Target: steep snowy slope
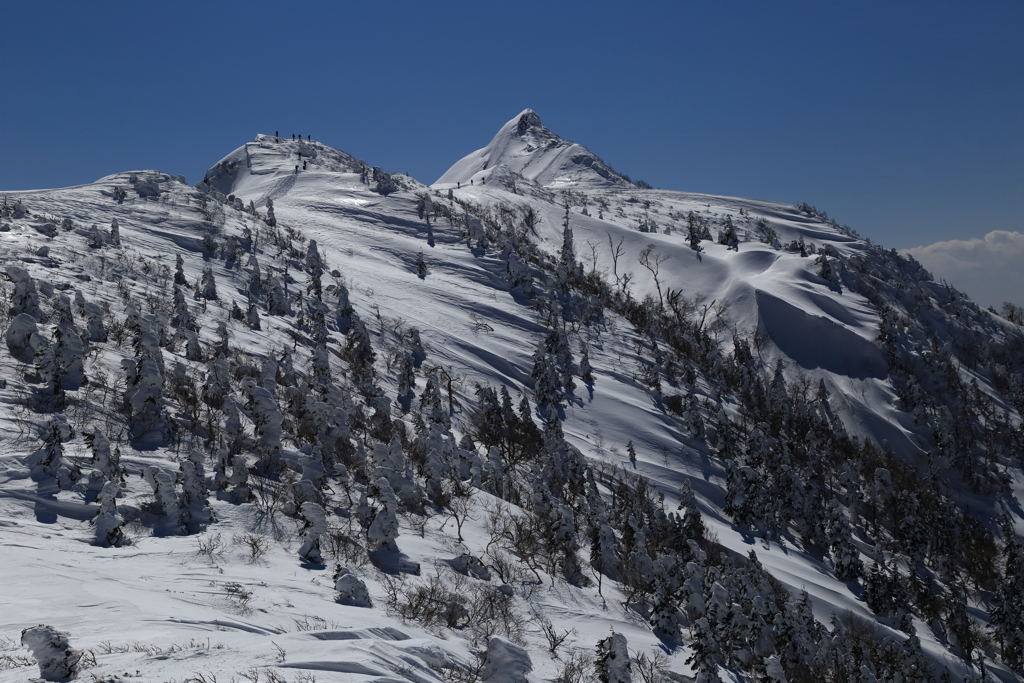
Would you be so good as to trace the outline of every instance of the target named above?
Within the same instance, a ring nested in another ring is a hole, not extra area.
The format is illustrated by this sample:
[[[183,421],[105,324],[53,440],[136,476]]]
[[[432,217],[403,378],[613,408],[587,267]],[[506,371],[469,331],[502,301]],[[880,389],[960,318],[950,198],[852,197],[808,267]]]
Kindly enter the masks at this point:
[[[560,140],[528,109],[429,187],[316,143],[261,135],[218,162],[195,189],[154,171],[119,174],[82,187],[8,195],[0,219],[9,351],[0,357],[5,427],[0,437],[1,579],[10,589],[0,628],[8,648],[0,681],[25,680],[15,649],[21,629],[41,621],[70,632],[73,646],[91,648],[90,672],[104,680],[228,680],[252,669],[263,680],[473,680],[463,665],[497,632],[527,647],[537,680],[564,675],[611,630],[626,635],[631,653],[665,657],[666,676],[715,671],[734,680],[810,670],[836,681],[839,663],[812,669],[804,660],[858,661],[825,633],[792,636],[804,609],[853,641],[873,632],[880,652],[860,680],[889,680],[921,651],[957,678],[981,671],[1014,681],[1000,648],[980,635],[1011,565],[979,569],[927,535],[937,530],[970,543],[979,562],[994,562],[1000,508],[1018,525],[1019,456],[1002,439],[1019,438],[1020,330],[961,299],[908,263],[860,239],[811,207],[636,188],[582,147]],[[485,429],[487,386],[529,399],[544,443],[527,459]],[[112,440],[128,473],[118,505],[129,544],[114,549],[94,546],[104,481],[120,481],[115,467],[82,438],[99,428]],[[873,574],[845,575],[853,559],[931,586],[942,607],[885,607]],[[471,599],[432,621],[401,602],[430,577]],[[574,549],[531,551],[506,524],[529,517],[563,531]],[[707,535],[663,532],[687,487],[694,490]],[[374,608],[339,604],[331,572],[336,563],[366,583]],[[491,564],[487,582],[449,569],[464,552]],[[929,543],[919,558],[903,522],[917,514]],[[560,468],[589,492],[561,492],[547,470]],[[544,621],[574,633],[553,655]],[[59,340],[70,330],[87,330],[88,346],[77,352]],[[322,526],[322,563],[309,557],[309,538]],[[775,582],[767,593],[764,575],[743,560],[751,552]],[[398,495],[397,540],[385,527]],[[76,356],[89,382],[72,389]],[[484,604],[506,608],[503,631]],[[962,603],[975,630],[956,630]],[[320,504],[325,522],[303,505]]]

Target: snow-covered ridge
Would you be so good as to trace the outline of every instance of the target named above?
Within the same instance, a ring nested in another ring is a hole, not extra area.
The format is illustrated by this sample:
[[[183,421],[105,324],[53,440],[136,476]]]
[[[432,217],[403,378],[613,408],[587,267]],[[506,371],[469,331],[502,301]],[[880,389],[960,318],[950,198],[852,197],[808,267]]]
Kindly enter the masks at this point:
[[[571,188],[629,187],[631,183],[608,166],[595,155],[580,145],[562,140],[543,125],[538,115],[532,109],[527,109],[505,124],[486,147],[476,151],[457,162],[432,185],[442,188],[457,185],[503,181],[507,184],[514,183],[514,176],[554,189]]]
[[[870,244],[810,207],[637,188],[598,165],[597,157],[554,136],[529,109],[430,187],[314,142],[260,135],[224,157],[194,189],[155,170],[118,174],[76,188],[9,194],[0,208],[4,352],[0,354],[0,529],[2,585],[9,587],[0,625],[0,681],[25,681],[21,630],[43,622],[23,640],[52,671],[76,667],[103,680],[230,680],[244,675],[291,681],[593,680],[596,656],[612,680],[835,680],[844,665],[866,680],[931,680],[941,672],[1015,680],[1008,611],[1022,580],[1010,528],[1019,524],[1021,375],[1024,359],[1021,330],[934,281],[916,264]]]

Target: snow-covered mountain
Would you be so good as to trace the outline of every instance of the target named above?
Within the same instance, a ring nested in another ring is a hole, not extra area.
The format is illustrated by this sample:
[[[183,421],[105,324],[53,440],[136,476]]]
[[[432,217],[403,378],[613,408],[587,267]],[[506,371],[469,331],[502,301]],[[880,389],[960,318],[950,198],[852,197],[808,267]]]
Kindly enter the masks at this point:
[[[910,260],[872,244],[812,207],[658,190],[635,185],[578,144],[562,141],[527,109],[431,185],[369,165],[317,142],[260,135],[221,159],[195,187],[155,170],[124,173],[68,189],[7,193],[0,206],[0,315],[8,350],[0,355],[0,535],[4,597],[0,629],[0,681],[23,681],[42,665],[45,675],[101,680],[405,681],[764,680],[884,681],[1016,679],[1024,659],[1024,559],[1020,547],[1024,330],[973,303]]]

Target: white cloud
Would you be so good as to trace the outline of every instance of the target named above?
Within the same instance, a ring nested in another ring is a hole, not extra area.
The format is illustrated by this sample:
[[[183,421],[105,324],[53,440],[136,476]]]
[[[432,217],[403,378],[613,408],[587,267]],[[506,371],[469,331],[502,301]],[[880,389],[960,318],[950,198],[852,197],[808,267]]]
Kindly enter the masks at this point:
[[[1024,233],[999,230],[990,232],[982,238],[975,238],[967,240],[951,240],[905,250],[916,259],[938,279],[944,279],[983,306],[993,305],[997,307],[1006,300],[1024,306]]]

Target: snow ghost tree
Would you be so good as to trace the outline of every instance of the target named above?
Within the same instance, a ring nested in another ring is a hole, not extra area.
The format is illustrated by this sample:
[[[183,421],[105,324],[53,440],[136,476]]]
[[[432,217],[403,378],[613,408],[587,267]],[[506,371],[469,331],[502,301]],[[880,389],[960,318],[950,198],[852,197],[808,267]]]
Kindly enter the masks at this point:
[[[156,513],[166,517],[170,530],[175,532],[180,530],[180,519],[179,500],[175,490],[175,476],[154,466],[148,466],[143,471],[143,478],[150,485],[154,492]]]
[[[303,522],[303,526],[299,533],[303,542],[298,552],[299,556],[312,564],[322,564],[320,545],[320,536],[328,531],[324,509],[318,503],[308,501],[302,503],[299,509],[299,515]]]
[[[181,254],[177,254],[175,260],[175,265],[174,284],[181,286],[185,286],[187,281],[183,269],[183,259]]]
[[[121,362],[127,376],[127,385],[124,397],[123,411],[127,415],[132,438],[136,440],[146,440],[156,443],[162,443],[171,434],[171,427],[165,416],[163,400],[163,371],[158,361],[143,349],[146,354],[136,360],[124,359]]]
[[[626,638],[623,634],[613,633],[598,643],[595,664],[595,668],[598,680],[602,683],[631,683],[631,664],[628,651]]]
[[[270,227],[276,227],[277,223],[274,211],[274,207],[272,199],[268,199],[266,205],[267,211],[266,224]]]
[[[528,683],[528,675],[533,669],[532,661],[525,649],[499,636],[493,636],[488,639],[485,660],[479,675],[481,680],[487,683]]]
[[[112,453],[110,441],[100,429],[96,428],[90,433],[86,433],[84,437],[93,454],[92,463],[95,469],[101,472],[105,479],[121,483],[125,482],[126,473],[125,469],[120,463],[120,450],[115,448]]]
[[[107,481],[96,498],[100,509],[92,521],[95,528],[95,544],[104,547],[118,547],[124,544],[125,540],[121,527],[124,521],[122,517],[117,510],[116,499],[120,492],[120,486],[114,481]]]
[[[200,294],[201,297],[209,300],[214,300],[218,299],[215,278],[212,269],[208,267],[203,269],[200,287],[201,287]]]
[[[26,462],[30,468],[33,479],[39,480],[49,477],[56,479],[58,486],[61,490],[69,489],[74,482],[79,476],[78,468],[72,463],[65,460],[63,444],[75,436],[74,430],[58,416],[51,420],[45,434],[43,446],[28,457]]]
[[[39,625],[22,631],[21,643],[31,651],[40,668],[40,677],[47,681],[67,681],[75,678],[80,670],[81,652],[70,647],[69,634],[46,625]]]
[[[336,600],[339,604],[358,607],[372,608],[372,601],[365,583],[348,569],[339,566],[334,574],[335,582],[335,589],[338,593]]]
[[[11,297],[10,316],[15,317],[23,313],[30,315],[35,319],[41,321],[43,317],[39,304],[38,294],[35,283],[26,270],[13,266],[8,266],[6,273],[8,278],[14,282],[14,288]]]
[[[381,506],[374,517],[367,532],[367,538],[373,548],[397,552],[398,548],[395,539],[399,534],[397,515],[398,506],[397,497],[386,478],[380,477],[372,486],[372,494]]]
[[[187,533],[197,533],[214,520],[213,512],[208,503],[208,492],[203,465],[204,455],[200,450],[193,450],[189,458],[181,463],[181,494],[179,499],[180,519]]]
[[[39,347],[46,343],[39,335],[35,317],[27,313],[19,313],[11,322],[6,332],[5,339],[11,355],[17,360],[23,363],[32,363]]]
[[[116,217],[111,220],[109,239],[110,243],[116,246],[120,246],[121,240],[119,228],[119,224]]]
[[[108,334],[104,323],[102,307],[92,302],[88,302],[83,304],[83,313],[86,320],[86,330],[88,334],[88,341],[98,343],[106,342],[108,338]]]

